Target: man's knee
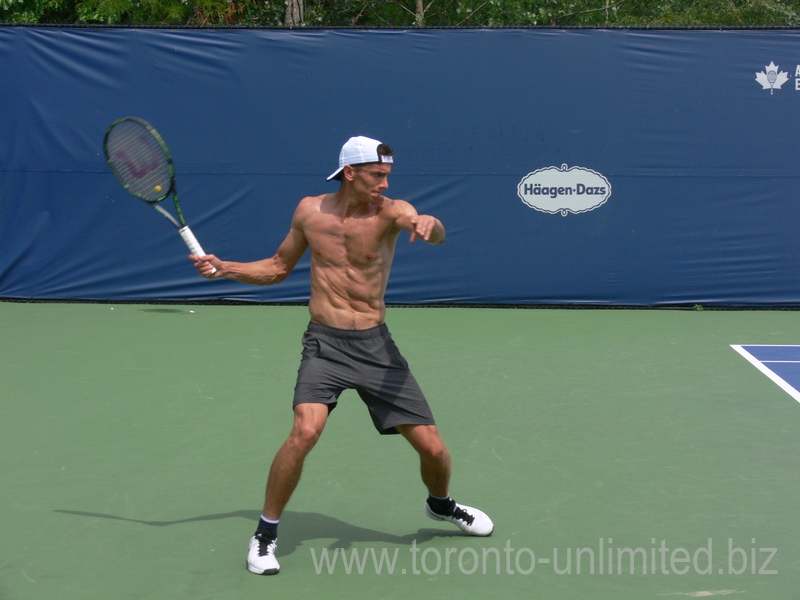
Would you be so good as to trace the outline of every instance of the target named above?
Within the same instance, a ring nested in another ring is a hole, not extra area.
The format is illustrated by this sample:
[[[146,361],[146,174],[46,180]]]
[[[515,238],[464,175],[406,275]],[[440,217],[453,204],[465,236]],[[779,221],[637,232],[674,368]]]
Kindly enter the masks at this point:
[[[439,438],[435,440],[432,440],[419,451],[421,457],[431,462],[441,463],[448,462],[450,458],[449,452],[442,440]]]
[[[419,454],[422,459],[427,462],[444,462],[449,461],[449,451],[440,436],[436,427],[420,425],[411,427],[401,431]]]
[[[318,440],[322,432],[322,429],[311,424],[299,424],[294,426],[288,440],[298,447],[313,447]]]
[[[310,450],[317,442],[326,424],[328,412],[326,405],[316,404],[300,404],[295,409],[295,418],[293,427],[288,439],[288,442],[301,449]]]

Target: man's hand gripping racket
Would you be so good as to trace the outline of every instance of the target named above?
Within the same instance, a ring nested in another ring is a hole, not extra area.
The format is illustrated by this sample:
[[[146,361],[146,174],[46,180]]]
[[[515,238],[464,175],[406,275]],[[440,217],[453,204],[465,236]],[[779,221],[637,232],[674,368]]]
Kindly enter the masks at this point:
[[[133,195],[148,203],[171,222],[178,230],[182,238],[193,255],[201,257],[206,255],[195,236],[185,221],[180,207],[176,190],[174,168],[171,156],[165,142],[154,128],[144,120],[133,117],[125,117],[114,122],[107,130],[104,141],[104,149],[107,161],[113,173],[124,188]],[[158,204],[172,194],[177,220]],[[210,275],[215,273],[216,269],[212,267]]]

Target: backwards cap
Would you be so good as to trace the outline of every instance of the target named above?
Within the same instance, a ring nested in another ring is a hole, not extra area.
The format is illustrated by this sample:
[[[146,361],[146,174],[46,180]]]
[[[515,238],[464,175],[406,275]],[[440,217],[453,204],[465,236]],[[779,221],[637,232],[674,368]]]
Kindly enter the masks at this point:
[[[348,165],[356,165],[370,163],[393,163],[393,157],[389,156],[379,155],[378,148],[382,142],[363,136],[356,137],[351,137],[342,147],[339,158],[339,168],[326,179],[329,181],[334,179],[341,180],[344,167]]]

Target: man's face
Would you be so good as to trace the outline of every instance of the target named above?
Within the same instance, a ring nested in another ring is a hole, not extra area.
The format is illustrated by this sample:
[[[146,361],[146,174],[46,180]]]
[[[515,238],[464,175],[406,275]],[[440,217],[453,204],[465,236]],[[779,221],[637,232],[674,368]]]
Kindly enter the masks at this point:
[[[353,182],[355,191],[359,194],[367,195],[374,200],[381,196],[384,191],[389,187],[388,178],[393,166],[389,163],[372,163],[370,164],[353,166]]]

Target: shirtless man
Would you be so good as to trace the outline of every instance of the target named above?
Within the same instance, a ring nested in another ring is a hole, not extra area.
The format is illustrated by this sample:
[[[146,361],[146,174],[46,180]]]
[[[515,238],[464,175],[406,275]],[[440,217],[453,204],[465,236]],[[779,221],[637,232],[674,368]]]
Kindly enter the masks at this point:
[[[223,261],[213,255],[190,256],[201,275],[208,278],[225,278],[257,285],[278,284],[288,276],[307,249],[311,248],[309,326],[303,337],[303,355],[295,389],[293,429],[276,455],[269,473],[262,516],[255,534],[251,538],[247,561],[249,572],[265,575],[277,574],[280,568],[275,553],[279,518],[300,478],[304,460],[318,440],[343,389],[355,389],[366,404],[379,434],[402,434],[419,454],[422,480],[429,493],[424,509],[430,518],[453,523],[468,535],[490,536],[494,524],[483,511],[456,503],[449,497],[450,455],[438,432],[430,408],[410,370],[394,344],[386,326],[384,298],[398,236],[403,229],[409,233],[411,243],[418,239],[434,245],[445,241],[445,228],[435,216],[420,215],[409,203],[384,197],[393,163],[392,147],[366,137],[352,137],[342,148],[337,171],[327,178],[342,181],[338,193],[304,198],[296,208],[288,234],[273,257],[249,263]]]

